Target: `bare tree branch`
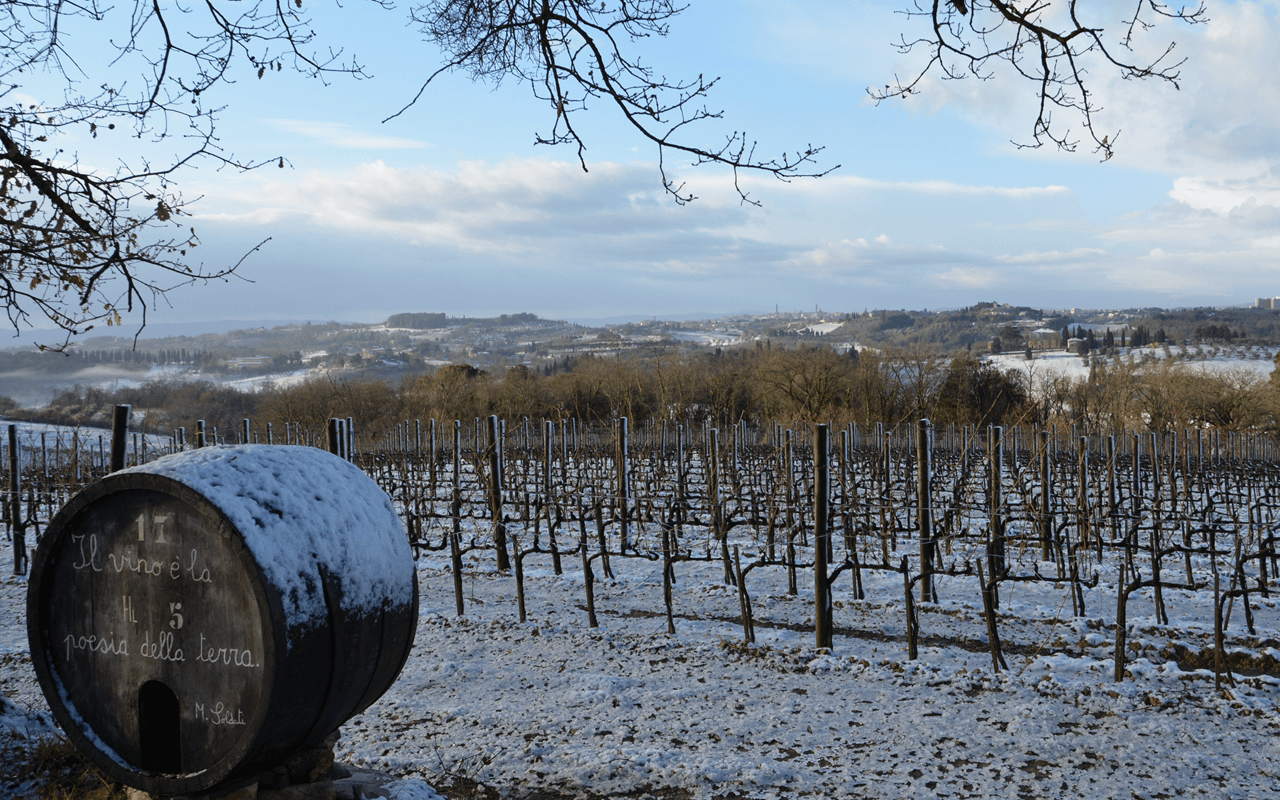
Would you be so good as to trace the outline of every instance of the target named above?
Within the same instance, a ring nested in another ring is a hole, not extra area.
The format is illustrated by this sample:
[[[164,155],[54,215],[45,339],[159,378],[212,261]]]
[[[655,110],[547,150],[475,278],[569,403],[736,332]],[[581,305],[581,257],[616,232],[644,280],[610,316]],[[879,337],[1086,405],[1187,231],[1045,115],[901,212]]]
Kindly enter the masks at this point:
[[[694,144],[690,125],[723,117],[722,111],[712,111],[704,104],[718,79],[671,80],[646,65],[631,49],[647,38],[667,35],[669,22],[683,9],[669,0],[615,0],[611,3],[594,0],[429,0],[412,8],[411,19],[445,54],[446,64],[430,76],[404,110],[418,101],[429,84],[443,72],[462,71],[474,79],[499,83],[508,77],[527,84],[536,97],[547,103],[552,119],[550,131],[535,135],[536,144],[575,146],[582,169],[587,170],[586,145],[574,124],[575,115],[588,109],[589,102],[599,99],[616,107],[628,124],[656,147],[664,189],[682,204],[696,198],[667,175],[667,158],[671,153],[689,157],[693,165],[713,163],[731,167],[741,200],[758,205],[737,182],[741,171],[764,172],[784,180],[824,175],[839,167],[817,168],[816,158],[823,148],[811,146],[770,158],[756,156],[756,144],[742,131],[733,131],[720,144]]]
[[[1138,59],[1133,49],[1135,34],[1152,29],[1158,17],[1194,25],[1209,21],[1204,5],[1172,7],[1153,0],[1134,0],[1133,15],[1116,21],[1122,35],[1109,46],[1104,25],[1082,21],[1082,6],[1093,20],[1106,12],[1106,4],[1067,2],[1051,10],[1049,0],[1018,2],[999,0],[935,0],[927,7],[915,0],[913,9],[902,12],[910,18],[925,18],[931,34],[914,39],[901,38],[897,46],[903,54],[923,49],[928,55],[927,63],[912,78],[867,91],[877,102],[917,94],[926,76],[936,71],[944,81],[969,77],[989,81],[1002,62],[1036,86],[1039,104],[1028,141],[1014,143],[1020,147],[1040,147],[1047,143],[1067,151],[1076,151],[1079,141],[1053,117],[1055,109],[1065,112],[1066,118],[1078,120],[1104,161],[1112,157],[1119,131],[1108,134],[1095,129],[1095,116],[1101,109],[1088,88],[1089,65],[1118,72],[1124,79],[1156,79],[1177,87],[1183,60],[1172,60],[1175,44],[1171,40],[1153,60]]]
[[[228,278],[244,262],[213,268],[192,261],[199,239],[179,219],[186,214],[182,197],[172,190],[175,172],[199,160],[249,170],[267,162],[241,161],[222,151],[213,132],[218,110],[206,107],[206,92],[227,81],[237,60],[256,68],[259,78],[285,66],[319,79],[335,73],[362,75],[359,64],[341,61],[341,52],[316,52],[308,22],[301,14],[301,1],[259,0],[247,3],[205,1],[188,6],[141,0],[115,7],[92,0],[16,0],[0,5],[0,305],[15,331],[50,321],[63,331],[55,342],[41,342],[40,347],[64,351],[73,337],[102,324],[121,325],[121,312],[140,309],[144,326],[147,310],[180,284]],[[94,137],[128,127],[138,138],[174,142],[174,156],[158,167],[144,161],[121,165],[111,172],[81,166],[76,156],[56,147],[59,135],[85,132]],[[69,27],[101,24],[124,33],[110,65],[138,78],[84,92],[89,76],[74,56],[66,32]],[[43,96],[36,105],[21,99],[27,77],[36,73],[61,79],[62,97]]]

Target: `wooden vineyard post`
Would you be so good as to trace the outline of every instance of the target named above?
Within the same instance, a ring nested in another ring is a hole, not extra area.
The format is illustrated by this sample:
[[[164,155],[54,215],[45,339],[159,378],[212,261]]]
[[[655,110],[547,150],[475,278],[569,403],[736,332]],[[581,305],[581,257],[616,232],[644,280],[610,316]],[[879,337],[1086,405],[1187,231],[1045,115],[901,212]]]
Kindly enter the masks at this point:
[[[1127,601],[1125,567],[1122,561],[1119,567],[1117,581],[1117,608],[1113,658],[1114,664],[1114,682],[1119,683],[1123,682],[1126,655],[1125,651],[1127,635]]]
[[[996,582],[1006,569],[1006,553],[1002,506],[1003,436],[1003,428],[996,426],[988,426],[988,453],[990,465],[989,486],[989,530],[990,542],[988,560],[992,581],[989,595],[993,608],[999,608],[999,597]]]
[[[461,526],[461,459],[462,437],[461,420],[454,420],[452,472],[452,485],[450,503],[450,510],[452,525],[449,534],[451,558],[457,615],[462,617],[464,609],[462,575]]]
[[[553,496],[553,480],[552,476],[554,443],[554,433],[555,427],[553,422],[549,420],[544,420],[543,431],[543,458],[544,462],[542,488],[545,503],[550,503]]]
[[[569,486],[568,475],[569,451],[569,429],[567,420],[561,420],[560,427],[560,471],[561,485],[565,487]]]
[[[10,424],[8,428],[9,462],[9,517],[12,528],[12,535],[14,558],[14,575],[27,575],[27,558],[25,540],[25,524],[21,514],[21,491],[19,449],[16,425]]]
[[[813,460],[814,464],[814,550],[815,618],[816,647],[830,650],[832,646],[832,607],[829,584],[827,552],[829,531],[828,520],[829,469],[828,458],[828,425],[820,424],[815,427]]]
[[[879,511],[880,515],[880,534],[882,563],[889,564],[890,556],[889,538],[893,535],[895,522],[893,518],[892,501],[891,474],[892,468],[888,437],[884,434],[882,423],[877,423],[879,449],[881,454],[879,468],[882,472],[881,478]]]
[[[745,419],[739,424],[735,424],[732,429],[731,456],[729,464],[729,475],[733,493],[738,496],[741,487],[740,478],[740,449]]]
[[[718,428],[711,428],[708,432],[706,451],[707,487],[707,501],[712,533],[718,543],[724,571],[724,585],[736,585],[736,579],[731,562],[720,492],[720,477],[721,465],[719,447]]]
[[[617,459],[617,499],[619,515],[620,536],[619,553],[625,555],[628,548],[629,506],[630,501],[629,492],[629,432],[628,417],[619,417],[618,426]]]
[[[438,460],[437,423],[434,417],[429,420],[429,478],[431,491],[430,495],[434,502],[437,482]],[[414,420],[418,430],[419,444],[418,448],[421,452],[420,420]]]
[[[840,502],[842,509],[844,541],[847,555],[855,550],[856,544],[852,535],[851,515],[853,507],[850,495],[849,474],[851,466],[850,461],[850,437],[848,429],[841,429],[840,434],[840,441],[837,449],[838,457]]]
[[[503,502],[502,496],[503,488],[502,482],[499,419],[495,414],[488,417],[486,454],[488,462],[489,480],[489,496],[493,525],[494,545],[498,570],[504,572],[510,570],[511,566],[506,544],[506,531],[502,508]]]
[[[452,462],[452,485],[450,509],[452,520],[452,532],[455,537],[460,534],[461,524],[461,459],[462,439],[461,420],[454,420],[454,427]]]
[[[684,520],[687,491],[687,479],[685,469],[685,428],[683,424],[676,427],[676,441],[675,456],[677,476],[676,486],[674,530],[678,538],[682,533],[682,524]]]
[[[130,405],[124,404],[115,406],[113,416],[110,464],[110,472],[115,472],[124,469],[130,411]]]
[[[1041,561],[1056,560],[1054,542],[1054,521],[1052,507],[1051,443],[1049,431],[1040,431],[1041,450],[1040,455],[1040,485]]]
[[[1154,431],[1151,435],[1151,450],[1150,455],[1153,492],[1152,505],[1152,531],[1149,538],[1150,546],[1154,601],[1157,624],[1169,624],[1162,588],[1162,557],[1161,553],[1163,532],[1163,524],[1161,507],[1162,481],[1159,466],[1161,456],[1158,435]]]
[[[1133,522],[1125,536],[1126,558],[1127,567],[1131,570],[1136,569],[1135,560],[1137,555],[1138,537],[1138,523],[1142,518],[1141,452],[1142,448],[1141,434],[1134,432],[1132,440],[1133,453],[1132,457],[1131,494],[1131,514]]]
[[[920,602],[936,602],[932,581],[933,567],[932,559],[934,544],[932,529],[932,514],[930,488],[931,481],[930,422],[926,419],[920,419],[917,425],[917,489],[920,542],[921,583],[920,594]]]
[[[1175,498],[1174,516],[1177,524],[1181,526],[1183,534],[1184,556],[1184,563],[1186,575],[1186,581],[1188,585],[1194,584],[1194,578],[1192,568],[1192,538],[1191,527],[1187,518],[1187,513],[1192,507],[1192,478],[1188,453],[1190,448],[1190,431],[1185,431],[1183,436],[1182,457],[1183,461],[1182,468],[1184,478],[1182,482],[1182,512],[1178,511]],[[1259,567],[1262,578],[1262,586],[1265,597],[1266,587],[1266,558],[1259,558]]]
[[[552,471],[553,466],[555,423],[549,420],[544,420],[544,462],[543,485],[544,498],[542,504],[546,509],[548,528],[548,539],[552,555],[554,573],[558,576],[562,574],[561,554],[556,541],[556,522],[552,517],[552,511],[556,510],[558,520],[558,503],[554,500]]]
[[[342,421],[337,418],[329,418],[327,425],[327,448],[329,452],[340,457],[342,456],[342,440],[341,431]],[[201,425],[200,432],[201,442],[202,442],[203,428]],[[204,446],[202,443],[198,446]]]
[[[894,443],[901,441],[900,432],[900,426],[896,426],[885,436],[886,462],[886,489],[889,505],[889,521],[890,549],[895,553],[899,547],[898,534],[900,527],[893,489],[895,464],[892,447]],[[910,506],[908,498],[909,494],[904,473],[903,499],[904,505]],[[906,446],[906,451],[910,448],[909,441]],[[903,462],[908,459],[904,455]]]
[[[1089,476],[1088,467],[1089,443],[1087,437],[1079,437],[1077,441],[1077,501],[1078,535],[1076,547],[1077,552],[1090,547],[1091,523],[1091,514],[1089,494]]]
[[[1109,435],[1106,440],[1106,449],[1108,504],[1107,508],[1110,521],[1110,538],[1113,543],[1118,537],[1117,502],[1115,463],[1116,456],[1115,435]],[[1099,562],[1101,563],[1101,552],[1100,550]]]
[[[786,484],[786,522],[788,542],[794,541],[795,524],[794,513],[796,498],[794,479],[794,459],[792,443],[792,429],[786,429],[784,436],[784,472]]]

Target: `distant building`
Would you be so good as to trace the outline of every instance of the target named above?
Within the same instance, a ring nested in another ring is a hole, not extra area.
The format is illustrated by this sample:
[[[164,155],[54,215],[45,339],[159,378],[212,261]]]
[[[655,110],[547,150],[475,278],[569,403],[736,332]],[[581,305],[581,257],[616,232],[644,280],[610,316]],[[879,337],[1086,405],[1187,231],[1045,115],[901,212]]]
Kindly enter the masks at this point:
[[[1259,309],[1266,309],[1273,310],[1280,309],[1280,297],[1274,298],[1256,298],[1255,303],[1255,307]]]
[[[1030,344],[1037,349],[1051,349],[1060,347],[1060,332],[1049,328],[1040,328],[1031,332],[1028,338]]]

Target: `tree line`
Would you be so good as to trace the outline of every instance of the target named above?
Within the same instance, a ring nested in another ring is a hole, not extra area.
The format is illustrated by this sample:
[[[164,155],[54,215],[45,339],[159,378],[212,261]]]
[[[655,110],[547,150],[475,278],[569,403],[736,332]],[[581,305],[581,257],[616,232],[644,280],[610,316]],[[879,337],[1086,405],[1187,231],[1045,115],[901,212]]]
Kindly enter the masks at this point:
[[[58,393],[47,407],[13,413],[32,420],[71,424],[108,424],[112,405],[128,402],[135,410],[136,427],[163,434],[201,419],[229,434],[247,416],[258,425],[296,423],[319,432],[330,417],[352,417],[363,444],[379,441],[395,424],[407,419],[471,419],[495,414],[505,419],[577,419],[593,425],[624,416],[638,424],[648,420],[717,425],[817,422],[895,425],[926,417],[942,425],[1080,425],[1092,430],[1180,430],[1198,427],[1280,432],[1280,383],[1244,369],[1210,369],[1159,359],[1143,362],[1093,357],[1088,377],[1073,378],[1039,367],[1036,361],[1008,371],[966,354],[947,356],[927,347],[841,352],[821,344],[784,348],[763,342],[753,348],[684,352],[655,348],[645,353],[572,359],[550,374],[521,365],[488,371],[457,363],[393,381],[350,373],[326,373],[300,382],[248,392],[210,381],[158,380],[115,390],[78,386]]]

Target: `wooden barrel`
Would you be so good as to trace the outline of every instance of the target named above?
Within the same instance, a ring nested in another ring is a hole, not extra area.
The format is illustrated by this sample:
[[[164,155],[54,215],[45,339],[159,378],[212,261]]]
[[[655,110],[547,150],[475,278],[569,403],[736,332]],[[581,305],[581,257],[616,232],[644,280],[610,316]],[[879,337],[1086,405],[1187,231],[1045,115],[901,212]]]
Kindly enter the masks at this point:
[[[419,607],[412,556],[403,525],[386,494],[357,467],[324,451],[308,447],[245,445],[192,450],[108,476],[79,493],[53,518],[36,552],[28,588],[28,637],[40,685],[58,722],[81,751],[116,780],[156,795],[185,795],[247,784],[294,753],[318,742],[380,697],[397,677],[411,649]]]

